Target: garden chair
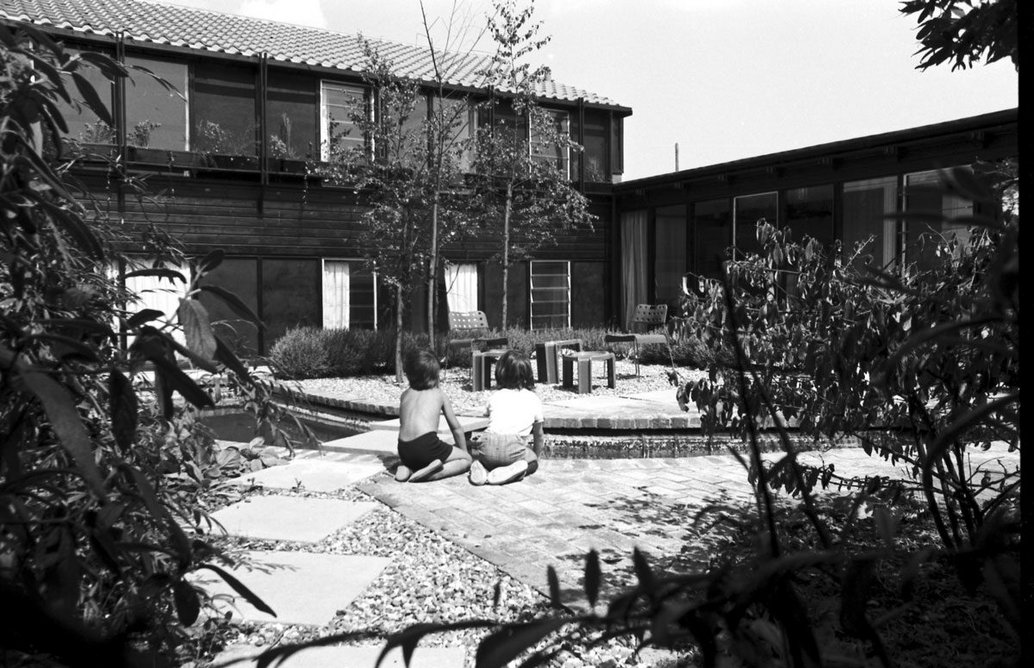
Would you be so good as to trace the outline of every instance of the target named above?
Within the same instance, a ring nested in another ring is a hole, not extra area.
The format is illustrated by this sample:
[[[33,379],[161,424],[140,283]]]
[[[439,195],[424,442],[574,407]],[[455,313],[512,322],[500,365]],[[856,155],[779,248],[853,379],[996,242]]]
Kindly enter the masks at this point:
[[[458,331],[462,332],[467,331],[472,333],[488,330],[489,326],[486,314],[482,311],[473,311],[469,312],[449,312],[449,329],[454,332]],[[508,347],[508,337],[500,337],[472,336],[468,338],[451,339],[448,344],[448,348],[469,347],[472,355],[476,352],[492,348]]]
[[[640,376],[639,346],[649,344],[669,344],[667,329],[667,305],[638,304],[636,308],[629,326],[630,331],[625,333],[611,333],[604,336],[604,343],[632,343],[632,356],[635,362],[636,376]],[[652,331],[660,328],[660,332]]]

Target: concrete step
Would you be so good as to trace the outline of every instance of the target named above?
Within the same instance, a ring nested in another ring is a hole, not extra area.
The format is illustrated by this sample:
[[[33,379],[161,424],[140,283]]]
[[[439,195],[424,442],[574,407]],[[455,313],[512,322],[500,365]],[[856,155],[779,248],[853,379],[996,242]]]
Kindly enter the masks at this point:
[[[271,551],[251,551],[246,554],[247,565],[226,569],[275,611],[276,617],[258,610],[241,597],[216,573],[204,568],[192,574],[191,580],[212,595],[224,594],[235,598],[232,604],[221,597],[214,602],[219,614],[232,613],[232,620],[240,622],[276,622],[289,624],[326,625],[366,589],[390,563],[390,559],[379,557]]]
[[[309,648],[293,655],[278,665],[287,668],[375,668],[379,655],[382,650],[381,646],[329,646]],[[465,649],[461,647],[427,647],[417,646],[408,668],[456,668],[464,665]],[[234,665],[246,668],[256,665],[255,657],[262,652],[259,648],[248,646],[231,646],[219,654],[214,661],[217,666],[232,661],[240,661]],[[396,648],[380,663],[379,668],[402,668],[406,667],[401,651]]]
[[[228,535],[275,540],[317,542],[381,505],[373,502],[351,502],[342,500],[273,495],[253,496],[214,513],[212,517],[222,525]]]
[[[249,473],[226,481],[230,484],[249,486],[256,485],[273,489],[293,489],[299,487],[305,490],[319,492],[331,492],[341,489],[385,470],[385,465],[379,459],[371,457],[363,461],[336,461],[326,457],[319,457],[317,453],[308,457],[300,457],[287,464]]]

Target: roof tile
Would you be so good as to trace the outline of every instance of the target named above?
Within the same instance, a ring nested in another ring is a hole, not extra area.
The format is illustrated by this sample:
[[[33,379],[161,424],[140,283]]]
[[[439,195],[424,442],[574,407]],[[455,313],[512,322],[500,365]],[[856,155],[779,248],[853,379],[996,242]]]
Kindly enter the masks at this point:
[[[362,71],[365,61],[360,36],[162,3],[149,0],[0,0],[0,17],[101,35],[113,35],[120,29],[132,40],[234,54],[255,55],[266,52],[272,60],[288,63],[303,63],[350,71]],[[433,66],[429,49],[371,39],[393,63],[402,76],[424,81],[433,81]],[[448,54],[445,80],[453,86],[484,88],[484,80],[477,72],[490,62],[487,54]],[[538,93],[542,98],[572,101],[584,99],[587,104],[620,107],[617,103],[605,97],[551,80],[540,83]]]

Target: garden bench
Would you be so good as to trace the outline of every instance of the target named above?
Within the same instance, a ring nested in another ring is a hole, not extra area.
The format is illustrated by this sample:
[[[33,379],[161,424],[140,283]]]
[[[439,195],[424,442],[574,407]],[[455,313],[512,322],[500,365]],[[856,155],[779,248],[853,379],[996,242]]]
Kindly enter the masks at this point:
[[[638,304],[636,308],[629,328],[631,332],[606,334],[603,339],[607,343],[631,343],[633,347],[633,358],[635,363],[636,375],[640,376],[639,355],[639,346],[649,344],[669,344],[666,325],[667,319],[667,304],[656,305]],[[649,331],[661,327],[661,333]]]

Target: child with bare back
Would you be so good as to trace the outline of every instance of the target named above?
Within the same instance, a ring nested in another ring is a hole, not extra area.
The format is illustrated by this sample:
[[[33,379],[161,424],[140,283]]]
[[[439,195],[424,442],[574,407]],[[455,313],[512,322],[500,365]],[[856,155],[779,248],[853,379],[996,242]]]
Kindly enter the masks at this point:
[[[439,479],[457,475],[466,472],[470,467],[472,460],[467,448],[464,434],[448,399],[438,386],[440,366],[436,358],[428,350],[416,350],[407,357],[404,368],[410,387],[402,393],[400,400],[400,427],[398,443],[398,454],[401,461],[394,478],[400,482],[414,482]],[[443,413],[455,440],[455,446],[443,442],[438,436],[439,419]]]

